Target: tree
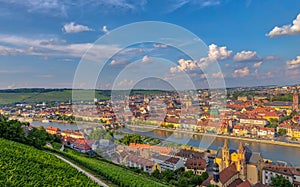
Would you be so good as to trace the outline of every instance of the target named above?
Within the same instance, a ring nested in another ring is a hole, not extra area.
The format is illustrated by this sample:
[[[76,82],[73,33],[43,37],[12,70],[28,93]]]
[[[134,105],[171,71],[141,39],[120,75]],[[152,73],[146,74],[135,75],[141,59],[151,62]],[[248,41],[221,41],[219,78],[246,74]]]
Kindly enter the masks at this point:
[[[286,129],[279,129],[278,132],[280,135],[286,135],[287,131]]]
[[[161,175],[158,169],[156,169],[151,175],[156,178],[159,179],[160,179]]]
[[[178,184],[179,187],[184,187],[188,186],[188,180],[184,177],[180,177]]]
[[[275,187],[293,187],[293,186],[288,179],[287,179],[281,175],[278,175],[274,178],[272,178],[272,182],[271,185]]]

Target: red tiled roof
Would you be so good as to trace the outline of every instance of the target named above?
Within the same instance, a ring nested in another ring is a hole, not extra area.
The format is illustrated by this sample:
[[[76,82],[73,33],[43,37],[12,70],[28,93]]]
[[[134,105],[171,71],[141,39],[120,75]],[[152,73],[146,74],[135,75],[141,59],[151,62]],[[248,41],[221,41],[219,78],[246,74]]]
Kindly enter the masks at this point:
[[[235,175],[239,173],[236,169],[236,168],[235,164],[231,164],[231,165],[220,172],[220,181],[223,185],[224,184],[229,180]]]
[[[251,187],[251,185],[249,181],[247,180],[245,181],[235,187]]]
[[[206,168],[206,160],[204,159],[198,159],[188,158],[185,164],[185,168],[186,167],[189,169],[200,169],[202,170]]]
[[[265,166],[264,169],[265,170],[271,171],[279,173],[286,175],[292,176],[295,175],[300,176],[300,172],[296,170],[296,169],[292,167],[277,166],[273,166],[269,165],[271,166]]]

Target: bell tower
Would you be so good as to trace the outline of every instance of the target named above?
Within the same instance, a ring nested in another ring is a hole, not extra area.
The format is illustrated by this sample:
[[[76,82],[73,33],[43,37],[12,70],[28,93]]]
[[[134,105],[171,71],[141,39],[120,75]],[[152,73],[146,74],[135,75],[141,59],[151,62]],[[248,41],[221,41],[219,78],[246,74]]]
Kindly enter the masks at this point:
[[[237,169],[240,173],[242,179],[245,179],[246,177],[247,166],[246,163],[246,153],[245,148],[242,143],[241,141],[237,152],[238,154],[238,158]]]
[[[222,164],[221,168],[222,170],[228,167],[230,163],[230,154],[229,150],[228,141],[229,140],[225,139],[223,148],[222,149]]]
[[[299,97],[298,90],[295,90],[293,93],[293,105],[292,106],[293,110],[297,111],[298,113],[299,109]]]

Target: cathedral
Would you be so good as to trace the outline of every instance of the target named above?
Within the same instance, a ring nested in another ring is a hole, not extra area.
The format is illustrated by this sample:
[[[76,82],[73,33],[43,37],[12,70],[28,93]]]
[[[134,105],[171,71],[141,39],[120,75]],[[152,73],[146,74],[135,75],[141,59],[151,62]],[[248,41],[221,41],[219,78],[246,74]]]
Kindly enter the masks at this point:
[[[234,165],[236,170],[239,174],[239,178],[243,180],[248,180],[251,184],[255,184],[259,182],[260,180],[262,164],[264,163],[263,159],[260,153],[252,152],[249,148],[245,146],[241,143],[240,144],[237,150],[233,150],[229,148],[227,139],[225,139],[224,144],[224,146],[218,150],[215,160],[215,163],[217,163],[221,172],[223,170]]]

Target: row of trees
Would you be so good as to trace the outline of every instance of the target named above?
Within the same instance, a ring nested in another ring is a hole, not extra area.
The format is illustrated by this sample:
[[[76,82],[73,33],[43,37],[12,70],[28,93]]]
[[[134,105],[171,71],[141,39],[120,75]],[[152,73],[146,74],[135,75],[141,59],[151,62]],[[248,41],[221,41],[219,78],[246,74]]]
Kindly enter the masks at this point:
[[[184,168],[179,168],[178,170],[172,171],[168,169],[160,173],[158,170],[155,170],[151,175],[156,178],[165,182],[169,184],[169,185],[182,187],[193,186],[197,186],[201,184],[202,184],[202,182],[208,178],[208,174],[205,172],[201,175],[196,175],[191,171],[189,171],[185,172]]]
[[[99,160],[97,159],[93,159],[74,154],[71,152],[65,152],[55,151],[58,153],[65,157],[66,157],[74,161],[80,165],[96,173],[106,180],[109,181],[118,186],[125,187],[160,187],[165,186],[165,185],[155,181],[148,178],[143,177],[130,171],[129,170],[115,165],[106,161]],[[51,150],[54,151],[56,150]]]
[[[32,128],[34,129],[29,130],[29,123],[23,123],[19,121],[15,120],[9,120],[5,117],[4,116],[0,116],[0,138],[2,138],[22,143],[30,145],[32,145],[37,148],[42,149],[46,144],[48,142],[52,143],[53,142],[59,142],[60,144],[61,140],[60,137],[56,135],[49,135],[43,127]]]
[[[127,134],[125,135],[124,136],[124,137],[116,141],[118,142],[115,143],[121,143],[125,145],[129,145],[131,143],[142,144],[146,144],[155,145],[160,143],[161,141],[158,139],[151,138],[138,135],[134,134]]]

